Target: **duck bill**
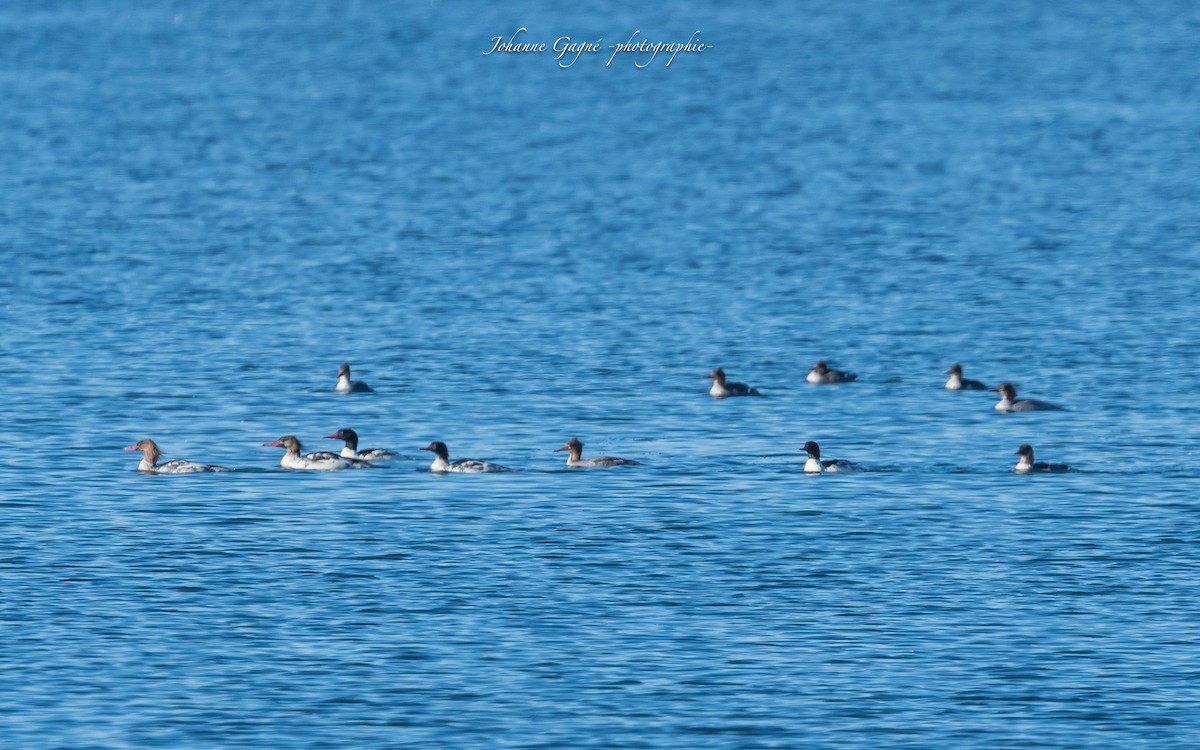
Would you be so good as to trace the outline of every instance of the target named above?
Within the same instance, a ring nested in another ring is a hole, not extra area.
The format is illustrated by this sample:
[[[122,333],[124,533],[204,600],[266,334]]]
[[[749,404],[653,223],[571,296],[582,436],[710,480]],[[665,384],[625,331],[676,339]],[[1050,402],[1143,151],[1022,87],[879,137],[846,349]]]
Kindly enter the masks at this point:
[[[141,449],[135,444],[136,445],[131,445],[123,448],[124,451],[137,451]]]
[[[282,443],[278,440],[262,444],[265,447],[281,447]]]

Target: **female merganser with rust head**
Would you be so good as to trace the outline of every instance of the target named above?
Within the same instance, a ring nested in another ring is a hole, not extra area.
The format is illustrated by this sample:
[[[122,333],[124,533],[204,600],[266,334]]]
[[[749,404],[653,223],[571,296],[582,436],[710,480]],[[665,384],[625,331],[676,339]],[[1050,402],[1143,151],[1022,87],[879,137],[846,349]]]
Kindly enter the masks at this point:
[[[282,436],[276,441],[262,444],[269,447],[284,447],[286,451],[280,462],[280,466],[287,469],[306,470],[338,470],[350,468],[357,466],[370,466],[368,462],[349,459],[331,452],[315,452],[301,455],[302,446],[299,440],[293,435]]]
[[[351,380],[351,370],[348,364],[344,363],[340,365],[337,384],[335,390],[339,393],[373,392],[373,389],[363,381]]]
[[[856,374],[830,369],[825,361],[818,361],[809,372],[806,378],[807,382],[814,384],[827,384],[849,382],[854,381],[858,378]]]
[[[1009,381],[1001,384],[993,390],[1001,393],[1001,400],[993,407],[1003,412],[1023,412],[1045,410],[1062,410],[1062,407],[1045,402],[1031,399],[1017,399],[1015,387]]]
[[[945,389],[952,390],[992,390],[981,381],[963,378],[963,371],[960,364],[956,363],[951,365],[946,372],[950,377],[945,385]]]
[[[626,465],[642,465],[638,461],[608,456],[597,457],[585,460],[581,458],[583,445],[577,437],[568,440],[563,446],[553,452],[569,452],[567,467],[578,468],[607,467]]]
[[[860,467],[852,462],[840,459],[830,459],[822,460],[820,456],[820,447],[815,441],[807,441],[801,450],[807,453],[808,457],[804,466],[805,472],[812,474],[827,472],[831,473],[860,471]]]
[[[225,467],[205,464],[179,459],[168,461],[162,464],[158,464],[161,452],[154,440],[144,439],[133,445],[123,448],[127,451],[141,451],[143,456],[138,466],[138,470],[145,473],[168,474],[178,474],[233,471]]]
[[[1017,473],[1034,473],[1067,472],[1071,471],[1070,467],[1065,464],[1055,464],[1038,462],[1034,463],[1034,452],[1033,447],[1027,444],[1023,444],[1017,449],[1016,453],[1020,458],[1014,470]]]
[[[429,451],[435,453],[435,458],[430,467],[430,471],[436,473],[456,472],[461,473],[481,473],[510,472],[514,470],[495,463],[474,459],[460,459],[453,462],[449,461],[447,446],[441,442],[434,442],[420,450]]]
[[[743,383],[728,382],[723,369],[718,367],[714,369],[711,373],[703,378],[714,380],[709,392],[712,397],[720,399],[728,397],[747,396],[761,396],[758,390]]]
[[[343,428],[332,434],[324,437],[327,439],[338,439],[343,440],[345,444],[342,449],[340,455],[345,458],[369,461],[390,460],[400,458],[400,455],[385,449],[374,449],[358,450],[358,435],[353,429]]]

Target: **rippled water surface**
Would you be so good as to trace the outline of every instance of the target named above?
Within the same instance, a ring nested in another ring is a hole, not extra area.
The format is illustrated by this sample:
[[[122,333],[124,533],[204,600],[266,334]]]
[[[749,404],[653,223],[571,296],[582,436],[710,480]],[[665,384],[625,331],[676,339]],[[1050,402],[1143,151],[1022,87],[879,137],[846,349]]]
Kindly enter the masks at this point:
[[[1200,12],[1190,2],[781,4],[751,8],[529,4],[522,11],[467,4],[77,2],[0,7],[0,373],[4,378],[0,484],[0,745],[16,748],[231,747],[1195,747],[1200,741],[1197,468],[1200,265]],[[528,39],[683,40],[697,28],[712,49],[646,66],[600,54],[560,70],[551,55],[482,56],[490,39],[525,25]],[[282,472],[273,439],[292,433],[316,450],[341,426],[406,456],[383,469],[320,473]],[[1065,411],[1001,415],[992,394],[943,391],[944,369],[957,360],[971,376],[1062,405]],[[173,457],[237,467],[229,474],[145,477],[122,447],[149,436]],[[420,448],[432,442],[521,469],[514,474],[434,476]],[[588,455],[624,455],[645,465],[570,472],[554,449],[578,434]],[[853,475],[805,476],[799,447],[809,439],[866,469]],[[713,401],[702,376],[718,365],[767,397]],[[1035,477],[1011,474],[1019,443],[1076,471]],[[817,358],[859,373],[859,383],[816,387],[802,378]],[[341,361],[377,392],[342,397],[332,390]]]

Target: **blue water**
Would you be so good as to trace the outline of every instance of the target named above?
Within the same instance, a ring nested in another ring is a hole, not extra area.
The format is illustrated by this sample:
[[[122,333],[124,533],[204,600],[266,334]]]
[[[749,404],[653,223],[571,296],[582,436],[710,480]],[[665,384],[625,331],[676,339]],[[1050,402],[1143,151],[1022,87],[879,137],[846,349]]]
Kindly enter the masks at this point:
[[[776,3],[753,7],[529,3],[520,11],[483,4],[75,2],[0,7],[0,404],[0,746],[16,748],[649,747],[1196,747],[1200,742],[1198,383],[1200,259],[1200,8],[1189,2]],[[712,48],[638,69],[633,58],[586,57],[563,71],[550,55],[482,56],[491,39],[526,26],[528,41],[701,37]],[[340,426],[411,457],[380,470],[285,473],[268,442],[291,432],[315,450]],[[958,360],[968,375],[1066,406],[1064,412],[1000,415],[991,394],[945,392],[943,370]],[[231,474],[144,477],[123,447],[148,436],[173,457],[236,466]],[[423,445],[521,468],[509,475],[430,475]],[[643,466],[568,472],[554,449],[576,434],[591,454],[638,458]],[[855,475],[804,476],[799,447],[808,439],[868,469]],[[718,365],[768,397],[714,401],[702,376]],[[1017,477],[1013,451],[1022,442],[1077,472]],[[802,377],[818,358],[860,374],[856,384],[812,388]],[[341,361],[377,392],[340,397],[332,390]]]

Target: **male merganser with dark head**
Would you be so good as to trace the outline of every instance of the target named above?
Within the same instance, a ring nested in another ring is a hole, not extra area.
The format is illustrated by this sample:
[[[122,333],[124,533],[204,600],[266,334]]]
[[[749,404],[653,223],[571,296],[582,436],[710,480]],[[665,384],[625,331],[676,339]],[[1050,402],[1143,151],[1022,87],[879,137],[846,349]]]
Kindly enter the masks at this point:
[[[857,375],[852,373],[830,369],[825,361],[818,361],[809,372],[806,378],[807,382],[814,384],[827,384],[849,382],[853,381],[857,379]]]
[[[351,372],[349,364],[343,363],[339,368],[338,381],[335,390],[339,393],[373,392],[373,389],[363,381],[351,380]]]
[[[605,467],[625,465],[642,465],[638,461],[608,456],[598,457],[585,460],[581,458],[583,445],[577,437],[567,441],[564,446],[553,452],[569,452],[567,467],[578,468]]]
[[[834,473],[859,471],[860,467],[852,462],[840,459],[833,459],[821,460],[820,455],[820,447],[815,441],[807,441],[801,450],[807,453],[808,457],[804,466],[805,472],[812,474],[827,472]]]
[[[343,440],[345,444],[341,451],[340,455],[345,458],[369,461],[390,460],[400,458],[400,455],[385,449],[374,449],[358,450],[358,435],[353,429],[343,428],[332,434],[324,437],[327,439],[338,439]]]
[[[703,378],[714,380],[709,392],[712,397],[720,399],[728,397],[745,396],[761,396],[758,390],[743,383],[728,382],[723,369],[719,367]]]
[[[225,467],[204,464],[182,459],[171,460],[161,464],[158,463],[161,453],[160,449],[153,440],[143,439],[133,445],[123,448],[127,451],[141,451],[143,456],[138,466],[138,470],[145,473],[168,474],[178,474],[233,471]]]
[[[453,462],[449,461],[447,446],[441,442],[434,442],[420,450],[429,451],[435,453],[435,458],[430,467],[430,471],[436,473],[456,472],[461,473],[479,473],[510,472],[515,470],[490,462],[474,459],[460,459]]]
[[[1034,450],[1029,444],[1023,444],[1017,449],[1016,453],[1020,458],[1014,470],[1017,473],[1065,472],[1071,471],[1069,466],[1065,464],[1054,464],[1038,462],[1034,463]]]
[[[960,364],[956,363],[951,365],[946,372],[950,377],[945,385],[945,389],[952,390],[991,390],[982,382],[975,380],[963,378],[963,371]]]
[[[1043,410],[1062,410],[1062,407],[1045,402],[1031,399],[1017,399],[1015,387],[1009,381],[999,385],[995,390],[1001,394],[1001,400],[993,407],[1004,412],[1023,412]]]
[[[286,451],[280,462],[280,466],[287,469],[306,470],[338,470],[350,468],[357,466],[370,466],[369,463],[346,458],[331,452],[315,452],[301,455],[302,446],[299,440],[293,435],[282,436],[276,441],[262,444],[269,447],[284,447]]]

